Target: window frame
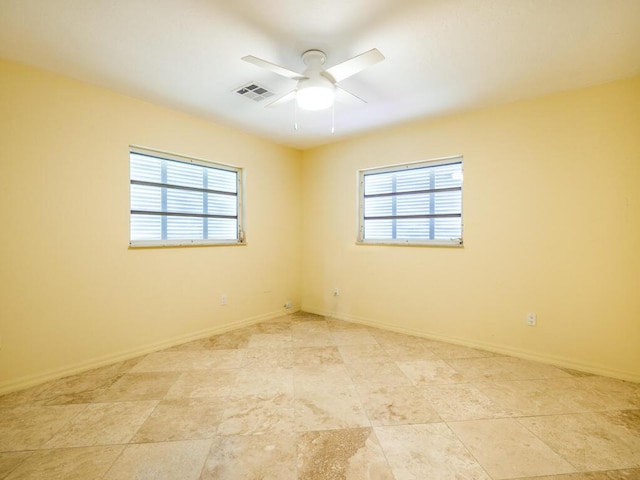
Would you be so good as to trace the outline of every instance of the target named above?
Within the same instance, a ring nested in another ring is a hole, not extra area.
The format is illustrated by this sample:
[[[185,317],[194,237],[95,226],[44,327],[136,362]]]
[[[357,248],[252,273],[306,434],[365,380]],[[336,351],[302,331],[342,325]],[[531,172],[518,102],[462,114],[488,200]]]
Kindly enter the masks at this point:
[[[464,162],[462,154],[453,156],[443,157],[433,159],[362,169],[358,170],[357,174],[358,186],[358,226],[356,245],[414,246],[457,247],[463,247],[464,229],[464,217],[463,213],[464,207]],[[364,216],[365,202],[365,175],[395,172],[454,164],[460,164],[461,171],[462,175],[460,187],[461,202],[460,209],[460,215],[461,237],[449,240],[417,238],[413,239],[365,239],[364,234],[365,220]]]
[[[177,154],[133,145],[129,145],[129,247],[134,248],[157,247],[213,246],[223,246],[246,245],[246,238],[244,224],[244,193],[245,187],[244,169],[240,167]],[[228,171],[236,173],[237,226],[236,239],[185,239],[137,240],[132,240],[131,220],[134,210],[132,210],[131,186],[133,181],[131,177],[131,154],[143,155],[163,160],[195,165],[207,168]]]

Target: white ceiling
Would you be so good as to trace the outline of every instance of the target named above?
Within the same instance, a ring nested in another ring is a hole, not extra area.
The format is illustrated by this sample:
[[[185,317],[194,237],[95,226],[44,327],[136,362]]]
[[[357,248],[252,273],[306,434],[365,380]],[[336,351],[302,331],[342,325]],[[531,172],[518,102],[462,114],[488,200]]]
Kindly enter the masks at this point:
[[[498,104],[640,74],[640,0],[0,0],[0,56],[55,72],[230,125],[289,146],[305,148],[328,143],[347,136],[411,120]],[[256,81],[279,95],[294,89],[296,83],[240,60],[243,55],[254,55],[299,72],[305,69],[299,54],[313,47],[327,52],[327,67],[376,47],[387,59],[339,84],[369,102],[361,106],[336,105],[335,134],[331,135],[331,111],[298,112],[299,129],[295,132],[293,102],[273,109],[234,93],[238,87]]]

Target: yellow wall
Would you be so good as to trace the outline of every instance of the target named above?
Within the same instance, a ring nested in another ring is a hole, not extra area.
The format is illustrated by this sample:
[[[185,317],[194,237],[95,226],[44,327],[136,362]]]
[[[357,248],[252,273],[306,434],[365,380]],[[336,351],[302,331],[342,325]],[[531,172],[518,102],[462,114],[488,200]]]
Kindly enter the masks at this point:
[[[640,77],[529,101],[394,128],[301,153],[207,121],[24,66],[0,60],[0,392],[283,313],[285,299],[308,310],[352,320],[640,381]],[[128,249],[128,146],[132,144],[237,165],[246,169],[246,247]],[[356,246],[357,169],[457,154],[464,154],[464,248]],[[526,312],[538,313],[538,328],[525,326]],[[222,293],[228,296],[229,306],[218,305]],[[332,297],[332,287],[340,287],[340,297]]]
[[[359,322],[442,339],[640,381],[640,77],[567,93],[390,129],[305,152],[303,163],[303,309]],[[464,155],[464,248],[356,246],[357,169],[447,156]],[[526,312],[538,313],[538,326],[534,328],[525,325]],[[332,297],[332,287],[340,288],[340,297]]]
[[[0,61],[0,332],[0,392],[16,388],[199,335],[282,314],[286,299],[300,305],[300,153],[213,123],[38,70]],[[129,168],[128,147],[133,144],[235,165],[246,169],[246,218],[247,246],[152,249],[129,249]],[[222,293],[228,296],[228,306],[222,307],[219,300]]]

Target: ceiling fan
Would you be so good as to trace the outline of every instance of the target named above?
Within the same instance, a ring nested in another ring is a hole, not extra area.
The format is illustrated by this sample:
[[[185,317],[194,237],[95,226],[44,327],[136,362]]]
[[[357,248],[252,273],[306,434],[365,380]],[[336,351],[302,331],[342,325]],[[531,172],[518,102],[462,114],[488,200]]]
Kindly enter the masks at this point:
[[[290,79],[298,81],[296,88],[268,105],[266,107],[274,107],[295,99],[299,107],[308,110],[321,110],[332,106],[337,96],[340,102],[349,103],[366,103],[364,100],[340,87],[337,83],[385,59],[385,57],[375,48],[370,50],[327,69],[322,69],[327,57],[323,51],[313,49],[306,51],[302,54],[303,63],[307,66],[303,73],[298,73],[281,66],[250,55],[241,58],[243,60]]]

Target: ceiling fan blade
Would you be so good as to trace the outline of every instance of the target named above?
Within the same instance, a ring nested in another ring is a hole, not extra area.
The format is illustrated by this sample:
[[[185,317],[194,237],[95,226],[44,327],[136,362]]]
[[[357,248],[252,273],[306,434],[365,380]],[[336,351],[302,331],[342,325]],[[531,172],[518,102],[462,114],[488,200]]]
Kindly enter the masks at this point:
[[[365,100],[350,92],[342,88],[343,87],[336,86],[336,101],[351,106],[360,106],[367,103]]]
[[[242,57],[242,60],[268,70],[272,72],[290,79],[294,80],[298,80],[306,78],[304,75],[297,73],[278,65],[264,60],[251,55],[247,55],[249,56]]]
[[[336,83],[351,76],[385,59],[385,57],[375,48],[368,51],[327,69],[324,73],[329,74]]]
[[[265,104],[265,108],[276,107],[290,101],[294,99],[296,95],[296,91],[294,90],[290,92],[281,97],[266,105]]]

